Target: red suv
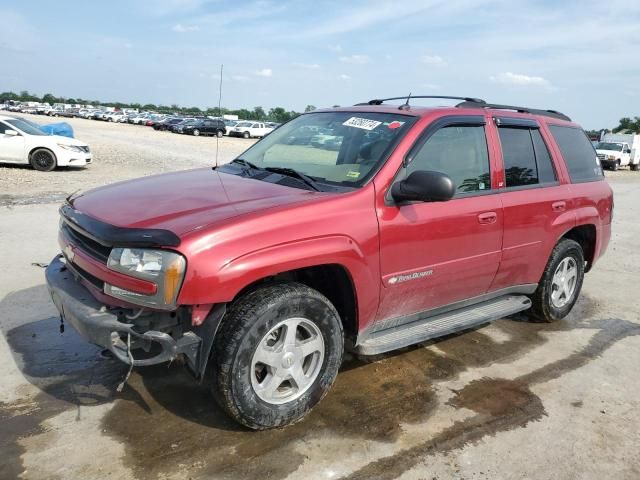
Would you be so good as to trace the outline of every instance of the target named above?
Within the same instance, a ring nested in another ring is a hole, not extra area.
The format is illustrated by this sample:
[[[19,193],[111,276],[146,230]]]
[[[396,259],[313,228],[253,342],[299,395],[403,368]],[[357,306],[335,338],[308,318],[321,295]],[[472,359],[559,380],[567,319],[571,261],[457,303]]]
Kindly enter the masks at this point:
[[[182,356],[194,376],[209,383],[216,399],[234,419],[255,430],[281,426],[300,420],[327,393],[338,372],[345,348],[362,355],[378,354],[528,310],[537,318],[553,322],[567,315],[577,300],[585,274],[605,251],[610,238],[613,198],[595,153],[582,128],[557,111],[489,104],[474,98],[440,97],[460,100],[456,106],[429,108],[392,104],[392,98],[305,114],[283,125],[229,164],[127,181],[73,196],[61,208],[60,244],[63,254],[52,261],[46,274],[51,296],[62,316],[90,341],[107,349],[130,366],[152,365]]]

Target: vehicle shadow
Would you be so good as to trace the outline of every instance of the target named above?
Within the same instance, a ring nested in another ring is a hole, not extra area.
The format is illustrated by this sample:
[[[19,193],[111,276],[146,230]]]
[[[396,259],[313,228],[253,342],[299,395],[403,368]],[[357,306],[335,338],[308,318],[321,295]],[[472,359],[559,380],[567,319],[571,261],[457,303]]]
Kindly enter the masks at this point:
[[[434,386],[440,381],[454,379],[467,369],[515,360],[548,340],[545,332],[577,328],[596,311],[593,303],[584,296],[567,320],[553,324],[532,322],[524,315],[498,321],[488,328],[495,329],[507,340],[497,341],[481,327],[395,352],[374,357],[360,358],[347,354],[339,375],[329,394],[303,421],[284,429],[256,432],[249,431],[231,420],[217,405],[207,386],[198,382],[177,362],[135,370],[123,392],[118,394],[116,387],[126,373],[126,366],[102,353],[99,348],[89,344],[69,327],[60,332],[60,321],[44,284],[10,294],[0,302],[1,321],[0,328],[9,345],[16,363],[28,381],[42,392],[37,420],[41,422],[65,409],[114,403],[102,422],[103,432],[126,444],[126,460],[139,478],[153,478],[190,461],[209,474],[223,473],[244,478],[264,478],[265,467],[276,478],[284,477],[303,463],[306,457],[298,448],[329,434],[342,438],[394,442],[401,435],[404,424],[426,421],[438,405]],[[246,462],[246,458],[261,457],[261,462]],[[24,432],[17,431],[13,442]]]

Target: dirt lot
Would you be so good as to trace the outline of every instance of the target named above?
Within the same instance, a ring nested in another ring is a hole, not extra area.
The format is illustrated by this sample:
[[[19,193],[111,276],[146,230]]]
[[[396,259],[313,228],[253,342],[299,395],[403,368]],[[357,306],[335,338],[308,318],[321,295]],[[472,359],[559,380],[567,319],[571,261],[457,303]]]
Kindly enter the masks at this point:
[[[89,143],[95,162],[87,169],[70,167],[54,171],[46,179],[28,167],[0,163],[0,204],[33,202],[35,194],[39,201],[48,198],[52,200],[79,189],[85,189],[118,181],[168,171],[214,165],[216,160],[216,147],[218,143],[218,163],[225,163],[236,157],[252,144],[255,140],[225,137],[218,139],[214,137],[198,137],[155,131],[149,127],[79,119],[53,118],[42,116],[17,114],[23,117],[39,123],[67,122],[73,126],[76,138]]]
[[[42,268],[34,264],[48,262],[56,253],[57,206],[62,195],[81,188],[160,171],[212,164],[216,140],[185,137],[132,126],[73,120],[77,136],[90,142],[97,162],[88,169],[43,174],[20,168],[0,167],[0,244],[4,250],[0,262],[0,478],[57,479],[149,479],[196,478],[288,479],[344,478],[355,479],[640,479],[640,308],[637,297],[640,274],[640,173],[623,171],[607,174],[616,196],[615,226],[609,252],[586,278],[581,300],[567,319],[553,325],[529,322],[525,316],[501,320],[474,330],[372,360],[347,359],[332,391],[307,419],[288,429],[258,433],[243,430],[221,413],[206,390],[191,380],[178,364],[137,370],[121,395],[115,390],[126,369],[77,336],[70,328],[61,333],[57,314],[44,285]],[[248,145],[243,139],[222,139],[219,157],[227,161]]]

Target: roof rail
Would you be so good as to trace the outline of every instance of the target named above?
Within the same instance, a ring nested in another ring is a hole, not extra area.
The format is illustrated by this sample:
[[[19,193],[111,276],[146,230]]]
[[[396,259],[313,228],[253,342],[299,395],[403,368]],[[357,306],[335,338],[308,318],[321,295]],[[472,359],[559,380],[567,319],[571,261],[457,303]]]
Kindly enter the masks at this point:
[[[497,104],[492,104],[488,103],[482,99],[469,97],[430,95],[407,95],[409,96],[394,97],[379,99],[373,99],[367,102],[355,104],[356,106],[375,105],[382,105],[384,101],[399,100],[406,100],[406,104],[400,107],[408,107],[408,103],[410,99],[442,99],[461,100],[463,101],[455,106],[461,108],[486,108],[507,110],[511,110],[523,113],[527,113],[546,116],[567,121],[572,121],[570,117],[558,111],[547,109],[535,109],[527,107],[516,106]]]
[[[444,99],[461,100],[469,102],[480,102],[484,103],[484,100],[476,98],[470,97],[448,96],[426,95],[421,95],[415,96],[411,94],[407,96],[384,98],[386,99],[373,99],[369,101],[364,103],[359,103],[355,106],[370,105],[380,105],[384,102],[394,100],[422,99],[426,98],[431,99]]]
[[[456,105],[459,108],[485,108],[507,110],[511,110],[523,113],[528,113],[538,115],[546,116],[567,121],[572,121],[570,117],[558,111],[547,109],[535,109],[527,107],[497,104],[489,104],[482,100],[479,101],[473,100],[466,100]]]

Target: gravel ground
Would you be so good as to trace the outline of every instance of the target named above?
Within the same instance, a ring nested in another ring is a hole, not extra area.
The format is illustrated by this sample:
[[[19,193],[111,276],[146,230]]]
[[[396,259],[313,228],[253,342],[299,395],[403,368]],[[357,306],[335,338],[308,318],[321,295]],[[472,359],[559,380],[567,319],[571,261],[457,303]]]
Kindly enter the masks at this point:
[[[122,180],[169,171],[200,167],[215,164],[216,147],[219,142],[218,163],[226,163],[239,155],[256,141],[237,138],[196,137],[156,131],[149,127],[81,119],[52,119],[48,117],[17,114],[39,123],[51,123],[55,121],[66,121],[73,126],[76,138],[88,143],[93,153],[93,162],[88,168],[60,168],[51,173],[36,172],[29,167],[0,163],[0,204],[21,204],[44,200],[55,200],[80,189],[86,189]]]

